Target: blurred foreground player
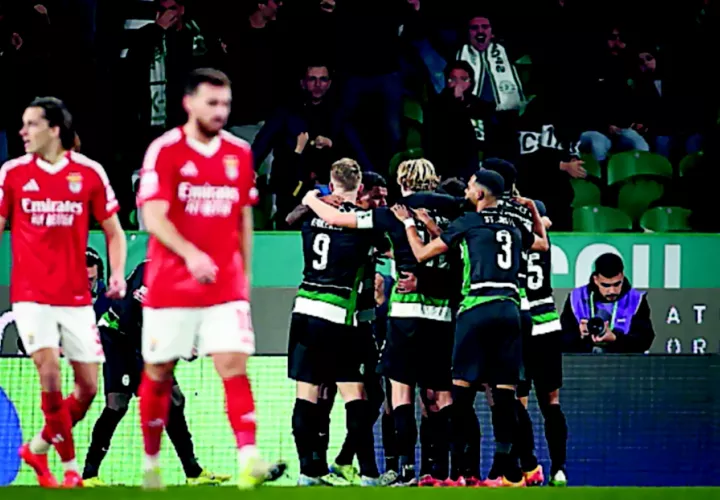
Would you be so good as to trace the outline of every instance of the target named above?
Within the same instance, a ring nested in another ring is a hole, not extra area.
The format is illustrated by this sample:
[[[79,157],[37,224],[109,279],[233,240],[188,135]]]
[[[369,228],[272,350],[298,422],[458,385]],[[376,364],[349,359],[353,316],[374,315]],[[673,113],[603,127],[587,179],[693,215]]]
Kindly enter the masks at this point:
[[[199,68],[190,74],[182,103],[189,116],[186,125],[171,130],[153,142],[148,148],[142,169],[138,200],[150,236],[144,282],[147,288],[143,319],[142,351],[145,367],[139,389],[141,422],[145,449],[144,488],[162,488],[159,465],[159,455],[162,433],[167,422],[171,400],[174,368],[178,359],[190,357],[196,344],[199,356],[212,355],[216,369],[224,384],[227,413],[238,449],[239,467],[238,486],[249,488],[277,478],[284,472],[285,464],[270,464],[260,459],[256,444],[256,419],[253,397],[247,374],[247,361],[256,349],[250,311],[250,279],[252,239],[252,206],[257,200],[258,193],[255,187],[252,153],[247,143],[223,131],[230,111],[231,98],[230,81],[221,71]]]
[[[45,428],[19,451],[23,460],[35,470],[40,485],[46,487],[59,486],[48,467],[47,453],[52,442],[60,456],[64,472],[63,487],[83,486],[75,456],[72,427],[84,417],[97,391],[98,368],[104,357],[95,322],[87,273],[84,266],[90,214],[100,223],[107,240],[111,271],[107,295],[117,299],[125,294],[124,270],[126,255],[126,240],[116,213],[120,208],[103,167],[83,155],[71,151],[75,137],[71,115],[60,100],[53,98],[38,98],[25,109],[21,134],[27,154],[4,164],[0,170],[0,233],[4,228],[6,220],[10,218],[13,261],[11,280],[11,301],[17,327],[26,352],[31,356],[38,370],[42,392],[41,406],[45,419]],[[69,360],[74,372],[75,385],[73,393],[63,400],[60,374],[59,347],[62,342],[64,356]]]
[[[127,412],[130,400],[136,395],[143,367],[143,361],[141,355],[142,305],[146,292],[143,280],[146,262],[141,262],[127,278],[128,290],[124,298],[111,301],[108,309],[100,319],[98,325],[103,346],[107,358],[103,368],[103,374],[106,405],[94,426],[83,472],[84,487],[107,486],[99,477],[100,466],[108,451],[115,430]],[[185,397],[175,379],[166,431],[175,448],[186,475],[186,484],[190,486],[215,485],[228,481],[231,476],[215,474],[202,468],[194,455],[194,446],[184,413]]]

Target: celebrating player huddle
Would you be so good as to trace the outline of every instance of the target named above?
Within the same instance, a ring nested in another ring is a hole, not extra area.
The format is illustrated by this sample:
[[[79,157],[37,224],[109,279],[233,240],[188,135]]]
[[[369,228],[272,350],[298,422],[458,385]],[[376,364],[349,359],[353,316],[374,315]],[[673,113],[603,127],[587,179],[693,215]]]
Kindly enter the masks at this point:
[[[513,195],[515,168],[503,160],[489,160],[468,181],[464,198],[433,192],[438,183],[432,164],[424,159],[407,161],[399,165],[397,179],[403,198],[391,208],[362,209],[354,204],[363,182],[358,164],[345,158],[332,166],[331,179],[332,196],[320,199],[317,192],[309,192],[302,202],[315,213],[303,221],[304,277],[294,307],[289,348],[289,376],[299,384],[293,426],[301,470],[300,484],[347,484],[354,479],[334,466],[329,474],[319,431],[313,424],[319,412],[318,387],[336,383],[347,404],[348,436],[357,448],[362,485],[416,486],[415,447],[417,436],[413,392],[417,386],[427,414],[421,434],[423,462],[419,486],[519,486],[543,484],[544,476],[535,456],[532,425],[526,407],[530,384],[534,382],[545,420],[552,462],[550,485],[566,485],[565,454],[567,431],[557,396],[563,380],[554,309],[549,288],[549,244],[542,204]],[[392,410],[394,430],[382,434],[393,436],[400,462],[380,476],[373,456],[358,451],[373,448],[373,406],[363,403],[362,369],[357,346],[364,334],[356,327],[354,315],[362,276],[375,271],[365,263],[369,252],[383,237],[390,240],[399,280],[390,294],[388,330],[378,370],[389,382],[387,404]],[[496,454],[488,478],[480,480],[480,432],[474,404],[478,390],[485,390],[492,409]],[[534,293],[529,301],[528,286]]]

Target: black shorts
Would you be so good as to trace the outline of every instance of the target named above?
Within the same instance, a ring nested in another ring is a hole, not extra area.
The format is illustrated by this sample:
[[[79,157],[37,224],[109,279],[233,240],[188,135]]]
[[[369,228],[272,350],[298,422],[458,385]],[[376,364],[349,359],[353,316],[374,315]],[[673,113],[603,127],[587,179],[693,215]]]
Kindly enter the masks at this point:
[[[130,396],[137,394],[143,368],[143,361],[139,352],[121,337],[122,334],[108,331],[105,327],[100,327],[101,339],[106,360],[103,366],[103,379],[105,395],[116,393],[126,394]]]
[[[525,380],[519,384],[517,392],[519,397],[527,397],[533,383],[538,394],[548,394],[562,387],[563,376],[562,359],[562,332],[555,332],[547,334],[527,337],[523,338],[523,362],[525,370]]]
[[[461,380],[474,384],[486,383],[492,385],[516,385],[519,383],[522,360],[521,330],[519,309],[515,303],[509,300],[497,300],[482,304],[459,314],[455,334],[455,343],[453,357],[453,379]]]
[[[294,313],[291,320],[288,351],[288,375],[291,379],[315,385],[330,384],[340,382],[362,382],[364,370],[363,345],[362,336],[358,328],[340,324],[302,314]]]
[[[451,369],[454,323],[424,319],[402,318],[390,318],[387,336],[382,353],[379,372],[387,378],[405,384],[438,391],[450,390],[452,386]]]

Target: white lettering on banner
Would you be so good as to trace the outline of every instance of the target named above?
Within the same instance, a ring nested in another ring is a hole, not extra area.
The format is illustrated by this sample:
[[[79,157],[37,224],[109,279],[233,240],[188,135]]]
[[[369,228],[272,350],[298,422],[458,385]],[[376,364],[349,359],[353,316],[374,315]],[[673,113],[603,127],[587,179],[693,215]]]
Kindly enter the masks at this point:
[[[650,245],[644,244],[632,245],[631,255],[624,256],[615,246],[604,243],[595,243],[582,248],[577,254],[574,266],[574,286],[581,286],[587,283],[592,272],[595,260],[604,253],[611,253],[621,256],[628,267],[632,266],[632,276],[629,277],[633,286],[640,289],[650,288],[651,258]],[[681,245],[675,244],[664,245],[664,264],[663,289],[681,289]],[[551,245],[552,275],[566,275],[570,273],[568,253],[561,246]]]
[[[676,306],[671,306],[671,307],[666,318],[666,324],[670,325],[671,324],[678,324],[678,326],[681,322],[680,314]]]
[[[708,306],[704,305],[694,305],[693,308],[695,312],[696,316],[696,324],[700,325],[703,324],[704,318],[704,313]]]
[[[194,215],[200,215],[204,217],[228,217],[232,211],[233,204],[239,202],[240,196],[238,188],[231,186],[214,186],[209,184],[199,185],[194,185],[188,182],[183,182],[178,185],[177,195],[180,201],[185,202],[186,206],[185,212]]]
[[[708,353],[707,351],[708,343],[706,339],[702,337],[699,337],[692,340],[691,349],[691,354],[703,355]],[[666,341],[665,348],[666,354],[683,354],[683,346],[681,340],[678,338],[670,338]]]
[[[541,132],[523,131],[518,132],[518,135],[521,155],[531,154],[536,152],[541,148],[563,150],[566,148],[556,138],[554,125],[542,125]],[[569,145],[569,153],[572,155],[579,155],[579,141]]]

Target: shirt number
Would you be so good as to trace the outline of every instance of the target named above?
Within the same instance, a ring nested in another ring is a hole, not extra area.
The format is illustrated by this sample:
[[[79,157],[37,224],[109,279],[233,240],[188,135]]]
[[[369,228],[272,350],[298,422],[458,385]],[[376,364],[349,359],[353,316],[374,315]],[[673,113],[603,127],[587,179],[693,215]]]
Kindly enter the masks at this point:
[[[500,244],[500,251],[497,256],[497,263],[500,268],[504,270],[509,270],[512,266],[512,238],[510,232],[506,230],[502,230],[496,233],[496,239]]]
[[[318,257],[312,261],[312,267],[318,271],[326,269],[328,262],[328,257],[330,245],[330,236],[327,234],[318,234],[313,241],[313,250]]]
[[[543,286],[544,276],[543,270],[541,266],[537,264],[541,256],[536,253],[534,253],[529,256],[528,261],[528,285],[529,289],[534,290],[538,290]]]

